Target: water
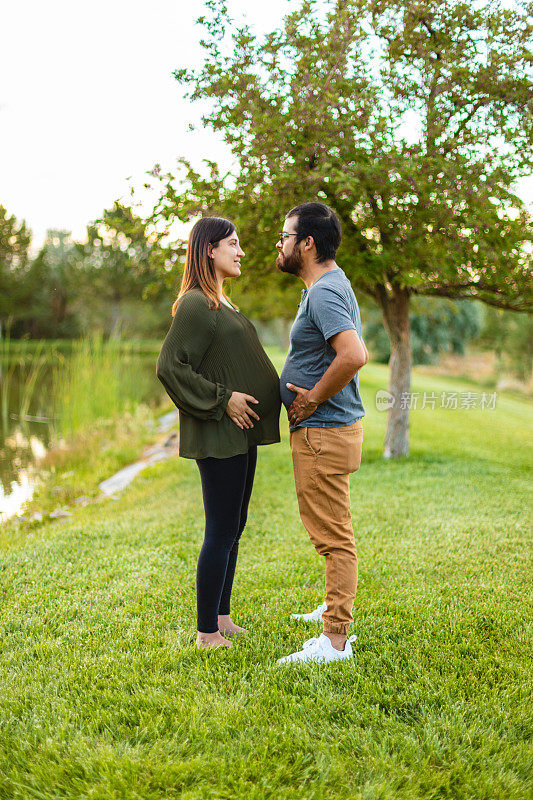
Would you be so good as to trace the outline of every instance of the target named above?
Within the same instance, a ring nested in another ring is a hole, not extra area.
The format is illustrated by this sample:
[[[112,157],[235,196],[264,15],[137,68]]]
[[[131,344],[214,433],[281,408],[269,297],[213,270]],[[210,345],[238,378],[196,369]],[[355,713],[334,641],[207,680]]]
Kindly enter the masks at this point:
[[[27,389],[32,367],[19,358],[9,366],[4,363],[0,377],[2,404],[0,420],[0,521],[19,512],[25,501],[31,498],[39,468],[39,463],[61,431],[61,421],[60,406],[54,393],[58,372],[58,360],[51,358],[40,370],[33,391]],[[130,398],[133,385],[136,391],[135,402],[155,403],[165,395],[155,373],[155,356],[130,353],[120,362],[120,380],[127,389]],[[68,369],[69,355],[61,357],[61,370]]]

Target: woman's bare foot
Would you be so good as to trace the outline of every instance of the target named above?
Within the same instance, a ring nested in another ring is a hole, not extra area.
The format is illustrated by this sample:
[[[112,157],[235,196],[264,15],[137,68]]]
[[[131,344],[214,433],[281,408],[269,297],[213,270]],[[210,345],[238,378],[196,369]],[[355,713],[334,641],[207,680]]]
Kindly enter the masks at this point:
[[[241,627],[235,624],[231,619],[230,615],[218,615],[218,623],[220,632],[226,637],[231,638],[240,634],[245,634],[248,632],[247,629]]]
[[[206,633],[198,632],[196,641],[196,645],[202,649],[211,649],[219,647],[229,647],[233,644],[221,635],[220,631],[213,633]]]

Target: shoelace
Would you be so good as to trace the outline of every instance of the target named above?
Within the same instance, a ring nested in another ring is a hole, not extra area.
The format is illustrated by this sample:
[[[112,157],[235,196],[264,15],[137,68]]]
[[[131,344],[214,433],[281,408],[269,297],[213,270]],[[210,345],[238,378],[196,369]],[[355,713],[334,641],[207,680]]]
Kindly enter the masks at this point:
[[[304,642],[303,647],[304,650],[318,642],[318,638],[316,637],[312,637]],[[351,644],[356,641],[357,637],[357,635],[353,634],[346,640]]]

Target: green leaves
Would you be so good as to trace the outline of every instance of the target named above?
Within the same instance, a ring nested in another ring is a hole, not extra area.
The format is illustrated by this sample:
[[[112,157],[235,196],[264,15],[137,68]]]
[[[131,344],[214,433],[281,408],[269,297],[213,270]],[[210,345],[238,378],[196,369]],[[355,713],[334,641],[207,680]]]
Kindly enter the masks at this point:
[[[161,222],[213,213],[229,216],[236,222],[247,255],[246,268],[255,276],[261,274],[272,292],[280,279],[272,270],[275,254],[270,231],[277,230],[287,210],[296,203],[317,198],[331,205],[342,219],[344,234],[339,261],[357,288],[375,296],[378,285],[408,287],[410,293],[476,298],[505,307],[521,309],[532,307],[527,268],[531,245],[531,217],[512,189],[515,179],[529,171],[533,161],[532,90],[526,44],[533,28],[524,10],[507,11],[490,2],[475,5],[449,0],[434,6],[409,0],[304,2],[265,37],[255,37],[249,28],[230,19],[224,2],[208,1],[201,22],[205,30],[206,61],[199,70],[178,69],[175,74],[194,100],[208,101],[204,124],[222,133],[233,154],[237,169],[226,176],[206,160],[204,170],[181,161],[179,174],[164,176],[154,216]],[[258,299],[250,286],[249,303]]]
[[[7,209],[0,204],[0,321],[19,310],[22,310],[28,299],[28,293],[24,283],[29,265],[29,250],[31,239],[31,233],[24,221],[18,221],[14,215],[8,215]]]
[[[201,21],[206,29],[206,61],[198,72],[177,70],[176,77],[191,88],[191,98],[212,102],[204,122],[223,134],[235,157],[238,169],[234,181],[212,173],[208,181],[189,166],[174,207],[167,206],[163,214],[231,213],[246,240],[248,230],[256,233],[247,264],[260,267],[272,246],[260,237],[262,220],[282,219],[287,209],[296,202],[322,197],[341,216],[345,233],[342,260],[355,284],[371,294],[380,273],[414,291],[447,292],[452,296],[477,296],[523,308],[522,254],[531,228],[519,198],[510,194],[513,181],[528,168],[533,155],[528,106],[531,83],[526,77],[525,40],[530,26],[524,12],[512,16],[489,3],[475,8],[450,0],[435,7],[409,2],[340,1],[320,6],[314,2],[303,3],[262,40],[229,19],[224,3],[209,2]],[[231,52],[222,46],[222,34],[233,37]],[[168,176],[164,194],[169,202],[173,176]],[[501,280],[493,280],[496,261],[500,263]],[[495,227],[502,234],[496,238],[489,232]],[[478,293],[475,285],[488,287]]]

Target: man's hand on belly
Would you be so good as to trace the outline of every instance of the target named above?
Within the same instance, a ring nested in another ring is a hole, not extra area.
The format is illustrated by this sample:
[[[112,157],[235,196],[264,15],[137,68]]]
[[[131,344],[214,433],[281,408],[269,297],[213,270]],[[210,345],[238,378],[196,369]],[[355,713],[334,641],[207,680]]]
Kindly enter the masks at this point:
[[[290,425],[297,425],[304,420],[313,414],[319,404],[308,399],[309,390],[287,383],[286,386],[297,395],[288,410],[288,417]]]
[[[367,356],[356,331],[352,329],[335,334],[329,341],[337,354],[322,377],[311,389],[307,390],[287,383],[287,387],[296,392],[297,396],[288,410],[289,421],[291,425],[296,425],[312,415],[319,405],[329,399],[343,389],[367,361]]]

